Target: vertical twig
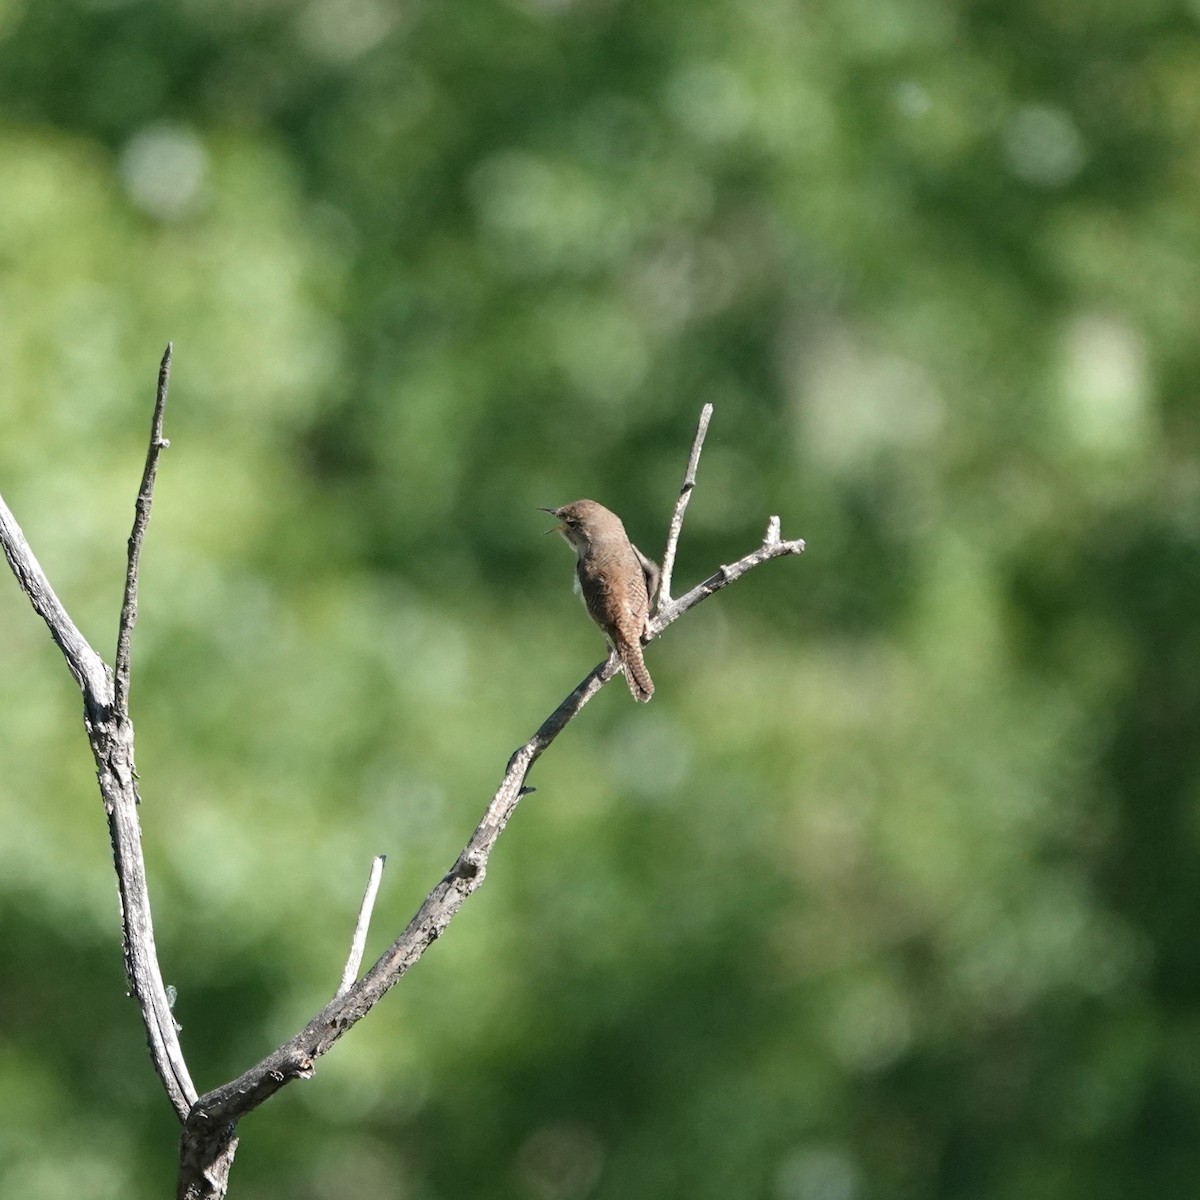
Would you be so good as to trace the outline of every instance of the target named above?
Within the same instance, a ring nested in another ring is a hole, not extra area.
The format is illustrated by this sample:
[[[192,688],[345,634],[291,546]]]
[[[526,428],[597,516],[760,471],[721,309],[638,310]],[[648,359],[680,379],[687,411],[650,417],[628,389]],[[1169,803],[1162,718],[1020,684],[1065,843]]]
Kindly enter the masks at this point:
[[[160,364],[151,433],[143,475],[136,502],[134,523],[128,542],[128,560],[123,601],[120,616],[114,674],[114,708],[119,718],[127,717],[130,674],[131,637],[137,617],[137,595],[140,552],[149,520],[158,461],[161,450],[170,445],[162,435],[172,353],[172,344],[168,342]]]
[[[356,980],[363,957],[368,930],[384,866],[386,862],[386,856],[381,854],[376,856],[372,864],[368,882],[360,908],[349,954],[335,998],[345,995]]]
[[[685,512],[694,486],[698,463],[708,426],[713,413],[712,403],[706,403],[702,410],[691,450],[685,474],[670,525],[663,561],[658,600],[658,607],[660,612],[672,603],[671,586],[675,558]]]

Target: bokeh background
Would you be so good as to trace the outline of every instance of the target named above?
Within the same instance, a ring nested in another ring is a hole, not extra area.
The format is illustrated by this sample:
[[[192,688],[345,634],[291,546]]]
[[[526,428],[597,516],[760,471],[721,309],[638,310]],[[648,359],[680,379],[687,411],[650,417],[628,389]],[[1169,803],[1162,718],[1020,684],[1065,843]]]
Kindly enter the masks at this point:
[[[244,1199],[549,1200],[1096,1200],[1193,1195],[1200,1186],[1200,410],[1200,3],[1115,0],[410,0],[4,0],[0,10],[0,487],[80,627],[111,658],[127,537],[162,346],[176,344],[165,458],[145,558],[133,691],[146,844],[161,956],[197,1084],[214,1087],[296,1031],[336,986],[371,855],[390,856],[370,949],[379,952],[454,858],[517,746],[601,655],[601,641],[569,594],[570,555],[534,507],[592,495],[618,510],[646,552],[658,555],[700,405],[717,408],[679,556],[679,589],[756,546],[771,512],[810,552],[760,569],[673,628],[648,654],[659,691],[646,709],[610,686],[542,761],[482,889],[420,965],[317,1069],[244,1122],[231,1195]],[[17,1200],[126,1200],[171,1195],[176,1131],[124,990],[111,859],[73,682],[15,583],[0,581],[0,1192]]]

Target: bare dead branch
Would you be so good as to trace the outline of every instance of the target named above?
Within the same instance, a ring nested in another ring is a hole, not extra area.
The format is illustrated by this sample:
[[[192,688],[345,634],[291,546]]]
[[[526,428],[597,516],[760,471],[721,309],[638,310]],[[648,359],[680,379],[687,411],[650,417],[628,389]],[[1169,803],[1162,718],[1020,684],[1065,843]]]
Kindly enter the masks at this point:
[[[706,403],[702,409],[681,488],[672,517],[663,558],[662,572],[659,585],[658,605],[660,609],[672,603],[671,588],[676,553],[685,513],[694,487],[698,463],[713,410],[712,403]]]
[[[361,1019],[400,979],[442,933],[467,898],[484,882],[489,855],[527,789],[524,781],[533,763],[607,680],[617,673],[619,665],[615,659],[596,666],[546,719],[534,735],[511,756],[502,781],[475,830],[450,870],[428,895],[404,931],[369,971],[345,993],[337,996],[296,1035],[242,1075],[199,1098],[186,1122],[182,1142],[192,1163],[202,1166],[221,1154],[224,1143],[240,1119],[289,1082],[313,1075],[316,1059],[329,1050],[345,1032]],[[210,1200],[224,1193],[181,1189],[179,1194],[190,1200]]]
[[[355,982],[383,861],[376,859],[361,909],[349,960],[338,993],[300,1032],[242,1075],[198,1098],[182,1055],[155,948],[142,849],[133,758],[133,728],[127,714],[130,641],[136,613],[138,559],[148,520],[159,451],[166,446],[162,430],[171,348],[163,356],[146,466],[138,497],[118,640],[118,694],[112,674],[71,622],[43,574],[10,512],[0,498],[0,542],[21,586],[47,624],[84,694],[86,728],[97,764],[119,884],[127,975],[140,1007],[155,1068],[183,1125],[177,1193],[179,1200],[221,1200],[237,1146],[237,1121],[293,1079],[310,1077],[319,1059],[398,982],[444,930],[465,901],[484,881],[490,854],[523,796],[534,790],[526,783],[533,764],[598,691],[621,669],[615,654],[596,666],[511,756],[500,785],[462,852],[399,936],[368,972]],[[780,539],[778,516],[771,518],[761,546],[729,566],[725,566],[676,601],[668,593],[671,570],[712,407],[704,406],[669,533],[659,607],[645,640],[652,640],[686,612],[763,561],[804,551],[804,542]]]
[[[135,518],[128,544],[128,558],[123,600],[120,616],[114,671],[114,706],[119,717],[128,716],[128,694],[131,664],[130,657],[132,632],[137,618],[138,571],[141,549],[149,520],[158,461],[162,449],[167,448],[170,443],[162,437],[164,412],[167,396],[173,344],[168,343],[161,359],[148,450],[142,479],[135,505]]]
[[[383,997],[443,932],[466,899],[484,882],[490,853],[528,787],[525,782],[534,763],[591,698],[620,670],[619,659],[613,654],[596,666],[546,719],[532,737],[512,754],[500,785],[475,830],[452,867],[424,901],[406,929],[363,978],[344,993],[340,993],[294,1037],[240,1077],[204,1095],[197,1102],[185,1126],[183,1142],[199,1146],[212,1137],[216,1146],[240,1118],[292,1080],[311,1077],[316,1060]],[[651,623],[647,641],[654,639],[685,613],[756,566],[771,559],[804,552],[803,540],[783,541],[779,535],[779,517],[772,517],[760,547],[719,570],[680,598],[661,606]],[[712,408],[707,405],[688,471],[694,482],[695,463]],[[198,1192],[188,1194],[189,1200],[206,1194]]]
[[[335,996],[342,996],[349,990],[358,974],[365,948],[366,939],[383,869],[386,863],[386,856],[381,854],[373,860],[368,882],[360,907],[349,955],[341,980]]]

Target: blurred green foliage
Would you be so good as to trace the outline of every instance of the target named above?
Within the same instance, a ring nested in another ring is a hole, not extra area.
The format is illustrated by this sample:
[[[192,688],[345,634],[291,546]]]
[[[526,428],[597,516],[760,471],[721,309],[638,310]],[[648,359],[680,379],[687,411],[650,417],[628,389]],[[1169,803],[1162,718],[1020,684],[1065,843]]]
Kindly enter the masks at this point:
[[[162,344],[177,346],[165,456],[144,564],[133,695],[158,943],[197,1084],[215,1086],[294,1032],[334,988],[371,855],[390,855],[372,948],[393,937],[466,839],[512,750],[599,657],[602,644],[567,593],[571,560],[533,507],[592,495],[618,510],[643,548],[658,551],[700,403],[717,408],[681,550],[679,588],[754,547],[772,511],[809,555],[756,572],[681,623],[648,654],[659,690],[646,711],[610,687],[547,755],[480,892],[420,967],[317,1070],[243,1123],[235,1197],[551,1200],[1096,1200],[1191,1195],[1200,1176],[1200,960],[1194,946],[1200,895],[1200,409],[1200,5],[1175,2],[859,0],[467,0],[446,4],[376,0],[6,0],[0,4],[0,486],[69,609],[99,650],[111,654],[127,534]],[[109,854],[72,682],[15,585],[0,586],[0,1012],[0,1191],[23,1200],[104,1200],[169,1194],[175,1134],[124,991]]]

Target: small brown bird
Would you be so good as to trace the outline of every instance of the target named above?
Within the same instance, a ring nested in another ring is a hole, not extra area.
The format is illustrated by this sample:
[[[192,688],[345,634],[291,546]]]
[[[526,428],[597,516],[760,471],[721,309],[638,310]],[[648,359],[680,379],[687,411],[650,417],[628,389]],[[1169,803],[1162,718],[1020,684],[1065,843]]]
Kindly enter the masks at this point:
[[[562,507],[540,509],[558,518],[562,523],[547,533],[560,532],[577,553],[576,586],[590,615],[603,632],[622,663],[630,692],[638,702],[648,702],[655,688],[642,656],[641,637],[647,632],[651,601],[658,587],[659,567],[634,547],[617,515],[591,499],[582,499]]]

